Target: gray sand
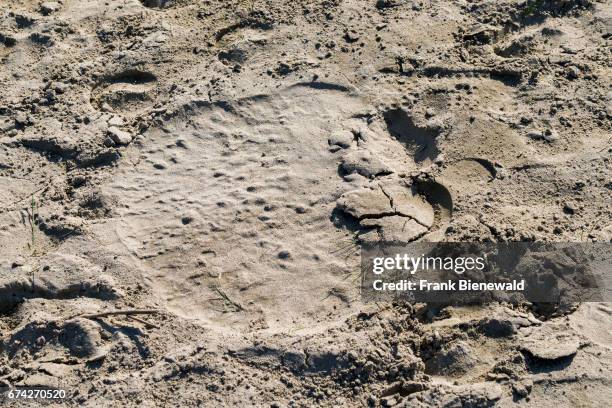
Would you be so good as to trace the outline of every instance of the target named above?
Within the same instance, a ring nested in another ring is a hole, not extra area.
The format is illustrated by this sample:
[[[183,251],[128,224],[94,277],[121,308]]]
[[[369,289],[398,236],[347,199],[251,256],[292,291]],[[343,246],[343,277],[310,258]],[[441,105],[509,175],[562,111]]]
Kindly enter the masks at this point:
[[[70,391],[66,406],[286,406],[604,407],[612,400],[612,311],[608,304],[587,303],[541,316],[529,307],[494,304],[483,307],[434,310],[424,305],[363,304],[359,292],[359,245],[380,240],[606,242],[612,240],[611,97],[612,6],[610,2],[590,0],[497,1],[379,0],[229,1],[173,0],[66,0],[54,2],[6,0],[0,11],[0,386],[60,387]],[[127,309],[156,310],[155,314],[87,318],[79,315]]]

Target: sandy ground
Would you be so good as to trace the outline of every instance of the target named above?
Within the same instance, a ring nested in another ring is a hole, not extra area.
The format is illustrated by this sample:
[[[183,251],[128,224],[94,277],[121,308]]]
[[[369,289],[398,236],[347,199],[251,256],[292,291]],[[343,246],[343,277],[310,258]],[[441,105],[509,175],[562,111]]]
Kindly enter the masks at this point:
[[[66,406],[192,406],[605,407],[612,399],[612,310],[609,304],[588,303],[543,315],[530,307],[495,304],[479,308],[435,308],[427,305],[363,304],[359,292],[359,245],[376,240],[609,242],[612,237],[611,104],[612,5],[607,1],[576,0],[500,1],[468,0],[305,0],[296,2],[249,0],[66,0],[54,2],[1,0],[0,13],[0,386],[60,387],[69,390]],[[86,318],[86,314],[133,309],[156,310],[154,314]]]

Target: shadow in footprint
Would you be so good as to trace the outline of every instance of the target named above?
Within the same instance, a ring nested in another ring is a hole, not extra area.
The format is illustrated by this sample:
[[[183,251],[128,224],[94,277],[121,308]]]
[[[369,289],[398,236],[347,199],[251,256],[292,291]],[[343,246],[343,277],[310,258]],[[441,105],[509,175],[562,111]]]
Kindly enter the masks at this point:
[[[549,373],[566,369],[571,365],[575,355],[568,356],[550,360],[541,359],[531,355],[528,353],[524,353],[525,361],[528,371],[534,374]]]
[[[115,75],[108,76],[105,82],[110,83],[123,83],[135,85],[148,83],[153,82],[157,80],[156,76],[151,73],[145,71],[133,70],[128,70],[119,73]]]
[[[439,152],[437,145],[436,139],[440,132],[436,129],[417,126],[407,112],[401,109],[393,109],[382,113],[390,134],[405,146],[408,151],[413,155],[414,160],[418,163],[427,160],[432,160],[438,156]]]
[[[416,180],[413,187],[419,195],[423,196],[428,203],[434,208],[434,222],[430,229],[428,236],[433,237],[445,233],[445,230],[451,219],[452,215],[453,204],[452,195],[446,187],[439,183],[433,180],[428,179],[426,180]]]
[[[141,0],[141,2],[145,7],[150,8],[164,8],[168,7],[172,4],[172,0]]]
[[[115,113],[122,113],[129,116],[150,106],[154,103],[155,85],[157,82],[157,77],[153,74],[145,71],[135,70],[127,70],[103,78],[92,91],[91,102],[92,104],[102,110],[112,109]]]
[[[364,229],[357,218],[338,208],[335,208],[332,212],[330,218],[335,227],[340,228],[344,228],[354,233],[362,231]]]
[[[436,222],[434,223],[438,224],[443,221],[449,221],[452,214],[453,203],[451,194],[447,188],[438,182],[431,180],[417,180],[414,185],[418,193],[423,196],[426,200],[437,212]]]
[[[114,325],[106,322],[100,319],[96,319],[96,321],[101,327],[112,335],[118,332],[121,333],[127,337],[132,341],[136,348],[140,357],[143,358],[147,358],[151,355],[150,350],[143,340],[145,333],[137,327],[128,326],[119,324]]]

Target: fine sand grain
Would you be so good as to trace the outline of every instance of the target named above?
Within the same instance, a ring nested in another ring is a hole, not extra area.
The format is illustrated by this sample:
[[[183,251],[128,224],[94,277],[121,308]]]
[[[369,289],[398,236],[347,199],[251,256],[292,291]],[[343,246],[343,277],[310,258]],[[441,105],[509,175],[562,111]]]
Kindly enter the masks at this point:
[[[491,241],[608,242],[612,239],[611,82],[612,5],[606,0],[451,0],[305,0],[301,1],[203,0],[0,0],[0,386],[59,387],[70,391],[65,406],[480,407],[606,407],[612,399],[612,308],[606,303],[587,303],[543,313],[526,305],[491,304],[475,309],[361,302],[359,245],[379,241]]]

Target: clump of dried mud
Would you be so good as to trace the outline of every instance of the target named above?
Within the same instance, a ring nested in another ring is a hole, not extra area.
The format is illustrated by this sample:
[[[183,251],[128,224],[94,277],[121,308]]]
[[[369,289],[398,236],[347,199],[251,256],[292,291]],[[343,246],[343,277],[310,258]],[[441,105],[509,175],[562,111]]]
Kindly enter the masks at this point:
[[[609,241],[612,237],[610,148],[610,52],[612,9],[608,2],[591,0],[415,1],[407,0],[327,1],[67,0],[52,2],[14,0],[0,9],[0,386],[58,387],[70,390],[66,405],[219,406],[550,406],[605,406],[612,398],[610,307],[605,304],[584,304],[542,315],[529,304],[440,309],[430,305],[362,304],[358,290],[360,244],[379,241]],[[86,315],[132,309],[157,311],[149,315],[113,315],[95,318]]]

